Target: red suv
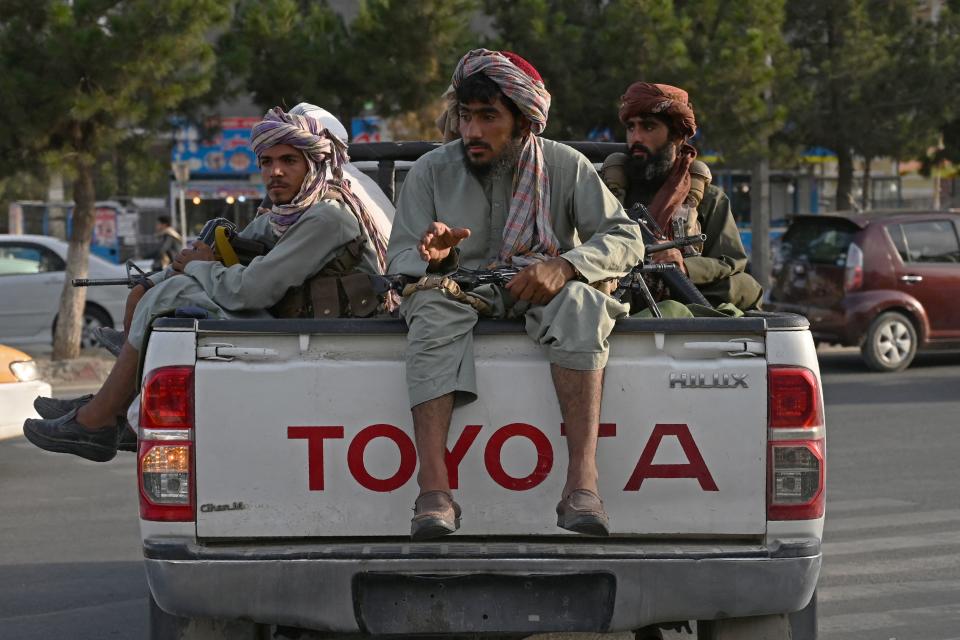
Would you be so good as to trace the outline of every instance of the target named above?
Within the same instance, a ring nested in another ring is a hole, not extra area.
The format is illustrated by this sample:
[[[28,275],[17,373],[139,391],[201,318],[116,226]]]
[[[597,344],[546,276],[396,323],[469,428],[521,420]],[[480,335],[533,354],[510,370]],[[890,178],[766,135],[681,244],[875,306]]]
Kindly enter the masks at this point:
[[[860,213],[798,216],[792,221],[782,240],[773,267],[773,281],[768,308],[807,315],[816,341],[860,346],[866,365],[877,371],[899,371],[909,366],[918,348],[960,347],[960,212],[935,211],[929,212],[880,211]]]

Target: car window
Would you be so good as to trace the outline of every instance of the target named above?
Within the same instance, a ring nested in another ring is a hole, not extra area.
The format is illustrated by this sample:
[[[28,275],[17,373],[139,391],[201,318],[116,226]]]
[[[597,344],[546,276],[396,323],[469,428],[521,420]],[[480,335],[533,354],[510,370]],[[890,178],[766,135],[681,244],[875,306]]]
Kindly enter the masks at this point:
[[[960,263],[960,244],[954,224],[948,220],[933,220],[929,221],[907,223],[899,225],[899,234],[895,229],[891,229],[891,236],[904,262],[939,263]]]
[[[784,260],[793,260],[804,258],[811,263],[818,264],[844,265],[847,251],[857,229],[844,221],[824,219],[826,220],[806,220],[793,222],[781,240],[780,254]]]
[[[60,271],[64,271],[65,265],[61,258],[47,248],[31,244],[1,244],[0,249],[0,276],[7,275],[18,275]]]

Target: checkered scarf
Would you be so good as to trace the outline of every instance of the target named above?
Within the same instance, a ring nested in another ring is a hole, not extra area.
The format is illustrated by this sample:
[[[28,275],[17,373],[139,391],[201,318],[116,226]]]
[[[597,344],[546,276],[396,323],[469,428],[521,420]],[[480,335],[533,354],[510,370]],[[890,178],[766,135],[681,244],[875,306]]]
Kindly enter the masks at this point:
[[[308,210],[332,191],[343,201],[355,216],[374,247],[380,272],[385,272],[386,251],[387,241],[362,203],[350,190],[350,184],[343,174],[342,166],[349,161],[346,151],[346,145],[337,137],[327,131],[318,119],[308,116],[287,113],[275,106],[264,118],[251,129],[251,147],[258,157],[266,149],[281,144],[286,144],[298,149],[304,154],[308,164],[308,171],[298,193],[290,203],[281,205],[275,204],[268,210],[261,210],[270,216],[270,224],[277,237],[281,236]]]
[[[482,73],[495,82],[506,96],[511,99],[531,122],[530,134],[526,136],[518,160],[508,218],[505,225],[499,259],[505,263],[511,263],[514,256],[529,256],[536,253],[554,257],[559,254],[559,243],[553,230],[550,208],[550,187],[543,154],[542,143],[539,137],[546,125],[551,98],[541,81],[534,79],[502,53],[483,49],[476,49],[466,54],[458,64],[452,78],[453,88],[459,87],[463,79],[476,73]]]

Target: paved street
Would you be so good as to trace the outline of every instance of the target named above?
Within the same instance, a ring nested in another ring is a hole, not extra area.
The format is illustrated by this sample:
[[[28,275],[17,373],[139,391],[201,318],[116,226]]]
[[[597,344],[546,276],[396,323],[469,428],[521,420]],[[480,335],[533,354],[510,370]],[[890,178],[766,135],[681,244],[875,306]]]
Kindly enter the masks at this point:
[[[886,375],[867,373],[855,353],[848,351],[822,352],[829,435],[829,497],[824,569],[819,592],[821,637],[828,640],[879,639],[947,640],[960,638],[960,502],[956,491],[960,446],[960,354],[922,355],[915,366],[903,374]],[[71,457],[45,455],[19,438],[0,443],[0,639],[137,639],[146,637],[146,586],[139,558],[133,456],[124,453],[109,465],[95,465]],[[670,639],[689,637],[670,633]]]

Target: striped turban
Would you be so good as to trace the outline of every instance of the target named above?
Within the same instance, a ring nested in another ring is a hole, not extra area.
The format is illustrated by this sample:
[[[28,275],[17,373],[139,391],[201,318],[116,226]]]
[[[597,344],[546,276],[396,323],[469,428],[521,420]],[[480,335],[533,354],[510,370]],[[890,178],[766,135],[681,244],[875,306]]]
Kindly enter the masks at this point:
[[[283,144],[289,145],[303,152],[308,165],[308,170],[299,191],[289,204],[273,204],[267,212],[270,217],[270,225],[278,238],[308,210],[332,191],[353,213],[374,247],[381,273],[385,271],[386,239],[361,201],[350,191],[350,184],[343,174],[343,165],[349,161],[345,143],[327,130],[319,120],[310,116],[287,113],[275,106],[251,129],[251,147],[258,157],[268,148]]]
[[[497,84],[504,95],[513,101],[521,112],[531,123],[530,133],[525,138],[518,159],[510,208],[504,231],[499,258],[503,263],[511,263],[514,256],[525,256],[536,259],[559,254],[559,243],[553,230],[550,208],[550,187],[543,154],[542,143],[539,137],[546,125],[551,98],[535,68],[515,53],[476,49],[468,53],[460,60],[452,77],[452,85],[455,90],[465,78],[480,72]],[[454,110],[458,107],[454,92],[449,99]],[[455,111],[447,117],[457,117]]]

